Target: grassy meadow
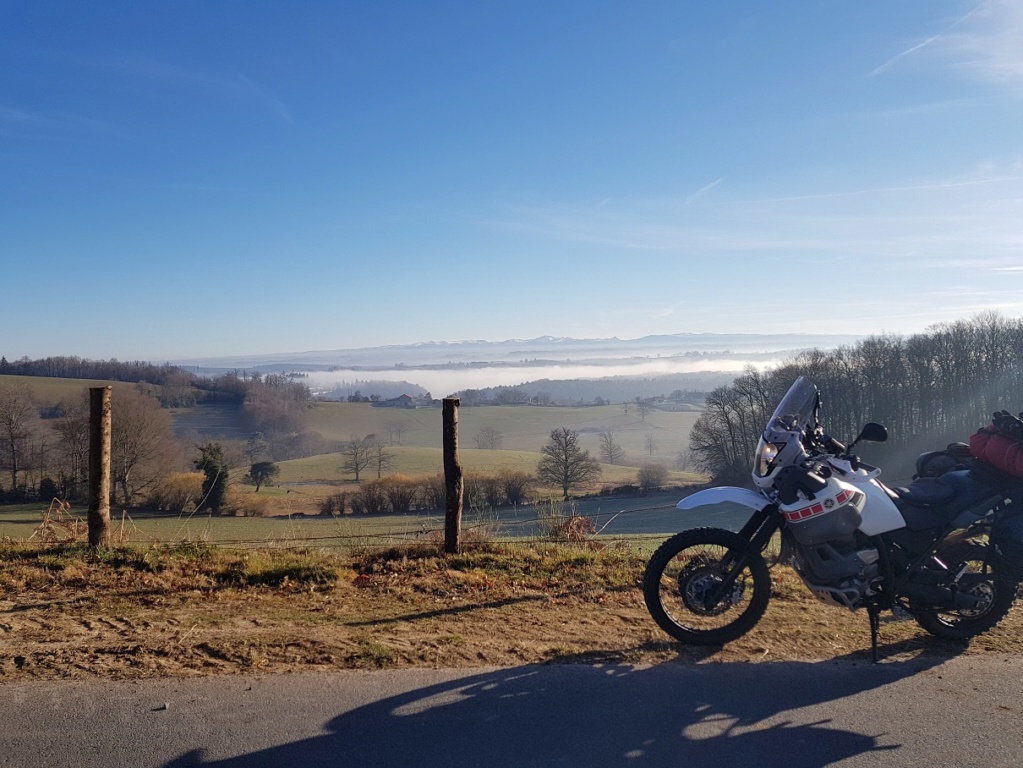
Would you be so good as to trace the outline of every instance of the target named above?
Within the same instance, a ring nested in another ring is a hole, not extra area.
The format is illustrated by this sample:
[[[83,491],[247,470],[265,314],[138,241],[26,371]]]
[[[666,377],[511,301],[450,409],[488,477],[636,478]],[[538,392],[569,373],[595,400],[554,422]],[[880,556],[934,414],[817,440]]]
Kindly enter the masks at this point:
[[[699,413],[650,410],[643,419],[634,406],[615,405],[579,407],[523,406],[462,407],[459,411],[459,444],[462,451],[475,447],[473,439],[483,428],[495,429],[502,434],[502,451],[537,453],[547,440],[552,429],[565,427],[579,431],[582,446],[599,458],[599,434],[610,429],[626,453],[623,463],[635,467],[651,461],[659,461],[673,467],[677,453],[688,447],[689,432]],[[376,408],[364,403],[338,403],[318,402],[311,407],[307,415],[307,426],[333,442],[373,434],[387,443],[390,425],[400,424],[405,431],[400,440],[400,446],[441,450],[441,409],[408,409]],[[653,452],[648,451],[647,437],[653,437]]]
[[[50,406],[62,401],[69,401],[84,394],[92,387],[110,386],[129,389],[135,387],[132,383],[85,379],[71,379],[31,376],[0,375],[0,384],[11,386],[24,384],[28,386],[39,405],[43,407]]]
[[[689,432],[698,414],[650,410],[643,416],[633,404],[583,407],[499,406],[461,407],[459,414],[459,458],[464,471],[493,475],[507,468],[533,474],[551,430],[564,427],[578,431],[581,444],[595,458],[600,459],[599,434],[609,428],[626,455],[617,465],[603,465],[601,480],[576,492],[585,493],[636,483],[638,468],[647,463],[660,463],[670,469],[667,484],[674,486],[699,482],[700,476],[674,470],[677,454],[687,447]],[[322,500],[339,491],[357,489],[353,476],[341,470],[342,457],[337,452],[278,462],[280,474],[272,486],[263,486],[256,495],[254,487],[240,482],[248,466],[238,466],[231,471],[232,492],[253,506],[252,518],[207,517],[115,509],[113,513],[120,537],[157,541],[206,540],[247,542],[336,537],[342,532],[351,537],[399,538],[440,527],[435,514],[384,516],[395,519],[307,519],[318,514]],[[374,435],[385,447],[391,461],[384,473],[423,477],[443,472],[441,408],[406,409],[373,407],[367,403],[312,402],[305,412],[306,430],[320,434],[326,446]],[[241,444],[245,435],[236,409],[221,404],[171,410],[177,432],[187,441],[197,437]],[[110,382],[5,376],[0,383],[28,383],[41,408],[78,396],[92,386],[101,386]],[[47,505],[36,504],[0,507],[0,536],[24,541],[39,527]],[[478,449],[473,438],[484,428],[501,433],[501,449]],[[361,481],[376,479],[377,469],[371,465],[362,472]],[[537,488],[536,497],[555,492]],[[84,515],[84,509],[75,509],[72,515]],[[265,519],[286,517],[291,522]],[[114,387],[134,386],[115,382]]]

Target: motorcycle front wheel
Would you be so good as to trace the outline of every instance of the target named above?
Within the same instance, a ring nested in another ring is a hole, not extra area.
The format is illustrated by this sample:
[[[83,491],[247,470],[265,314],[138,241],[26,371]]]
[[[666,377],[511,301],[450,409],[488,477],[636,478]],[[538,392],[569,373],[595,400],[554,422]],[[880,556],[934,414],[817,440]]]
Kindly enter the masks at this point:
[[[643,583],[645,603],[656,623],[666,632],[680,642],[697,645],[719,645],[739,638],[755,626],[766,609],[770,594],[770,574],[761,554],[754,552],[744,553],[748,543],[736,534],[723,529],[701,528],[679,533],[658,547],[647,566]],[[732,578],[730,586],[721,595],[720,585]]]
[[[1018,587],[1017,583],[1006,578],[998,571],[997,563],[990,560],[987,546],[976,544],[965,544],[946,548],[936,553],[954,574],[963,571],[957,585],[959,591],[979,599],[976,606],[920,613],[916,617],[918,624],[931,634],[941,638],[960,641],[967,640],[992,628],[1004,618],[1013,605]]]

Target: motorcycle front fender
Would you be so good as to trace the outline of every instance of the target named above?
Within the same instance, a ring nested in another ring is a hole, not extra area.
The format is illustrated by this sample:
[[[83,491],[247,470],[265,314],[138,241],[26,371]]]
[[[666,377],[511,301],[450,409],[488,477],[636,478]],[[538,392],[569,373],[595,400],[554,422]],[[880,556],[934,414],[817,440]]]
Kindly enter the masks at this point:
[[[771,503],[764,496],[748,489],[727,486],[707,489],[695,493],[681,500],[676,506],[681,510],[689,510],[703,506],[725,503],[732,503],[741,505],[756,511],[761,511]]]

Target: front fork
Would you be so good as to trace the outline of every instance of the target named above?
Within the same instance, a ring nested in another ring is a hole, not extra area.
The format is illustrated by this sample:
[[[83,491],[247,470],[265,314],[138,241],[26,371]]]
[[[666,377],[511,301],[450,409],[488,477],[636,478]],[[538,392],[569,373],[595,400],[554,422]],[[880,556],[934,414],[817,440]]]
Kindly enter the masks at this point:
[[[727,596],[731,594],[738,575],[745,569],[751,556],[759,556],[766,548],[772,537],[780,528],[782,519],[776,505],[772,504],[755,512],[737,534],[748,543],[742,550],[729,552],[721,563],[724,574],[723,579],[708,596],[705,604],[708,609],[713,609]]]

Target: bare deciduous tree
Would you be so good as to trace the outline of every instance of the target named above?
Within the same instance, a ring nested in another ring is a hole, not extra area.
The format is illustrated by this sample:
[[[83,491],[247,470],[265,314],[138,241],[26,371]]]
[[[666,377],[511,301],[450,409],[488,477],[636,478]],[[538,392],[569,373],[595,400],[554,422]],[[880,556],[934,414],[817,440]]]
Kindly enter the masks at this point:
[[[482,449],[498,450],[503,446],[503,433],[492,427],[483,427],[474,435],[473,440],[477,448]]]
[[[599,446],[601,456],[605,463],[613,465],[618,463],[624,459],[625,452],[622,447],[616,440],[612,429],[607,429],[599,434]]]
[[[821,388],[827,432],[841,439],[850,440],[868,420],[886,424],[891,439],[882,446],[870,446],[871,463],[893,462],[891,473],[912,472],[912,460],[920,451],[967,440],[970,434],[990,421],[993,412],[1003,409],[1018,413],[1023,407],[1023,319],[1008,319],[989,311],[972,318],[934,326],[926,332],[908,337],[889,335],[873,336],[833,351],[810,350],[797,355],[778,368],[763,373],[748,369],[729,386],[718,388],[707,398],[706,407],[690,433],[690,447],[697,466],[721,480],[738,481],[748,478],[752,454],[771,410],[798,375],[804,375]]]
[[[360,439],[353,436],[340,445],[338,451],[342,459],[340,469],[353,475],[356,482],[360,481],[360,475],[363,470],[370,466],[373,460],[373,453],[376,442],[372,435]]]
[[[3,385],[0,388],[0,440],[3,456],[11,475],[12,490],[17,490],[19,486],[18,477],[27,443],[38,421],[38,415],[30,389],[26,384]]]
[[[641,421],[645,421],[647,415],[652,408],[650,401],[637,397],[636,400],[636,406],[640,415]]]
[[[562,488],[566,500],[572,486],[590,482],[600,476],[602,467],[579,444],[579,436],[576,431],[568,428],[560,428],[551,431],[549,441],[540,449],[542,455],[537,467],[537,477],[540,482]]]
[[[156,399],[125,388],[115,388],[112,401],[111,438],[111,481],[120,492],[121,502],[129,507],[137,495],[153,488],[158,481],[180,467],[184,462],[184,449],[174,436],[171,414],[161,407]]]
[[[693,471],[696,467],[692,452],[688,449],[682,449],[676,453],[675,462],[675,466],[678,470],[685,471]]]
[[[88,470],[90,424],[90,407],[87,393],[82,396],[60,404],[59,410],[62,415],[52,421],[51,426],[58,436],[58,468],[62,493],[67,497],[75,497],[85,493]]]
[[[375,442],[370,449],[371,457],[371,463],[376,466],[377,479],[381,478],[384,470],[392,468],[394,461],[394,454],[386,449],[383,444],[379,442]]]
[[[398,421],[388,422],[387,427],[390,444],[394,445],[396,444],[400,446],[402,437],[408,430],[408,425]]]

